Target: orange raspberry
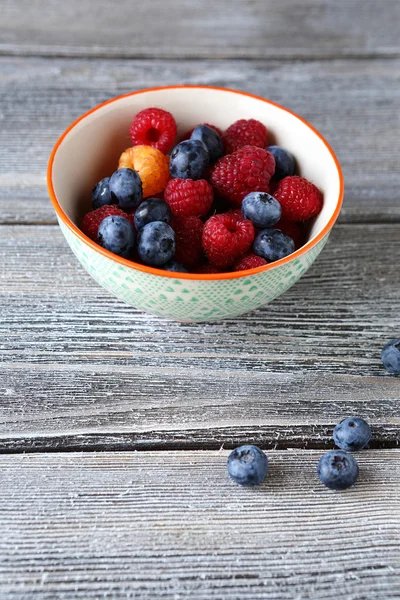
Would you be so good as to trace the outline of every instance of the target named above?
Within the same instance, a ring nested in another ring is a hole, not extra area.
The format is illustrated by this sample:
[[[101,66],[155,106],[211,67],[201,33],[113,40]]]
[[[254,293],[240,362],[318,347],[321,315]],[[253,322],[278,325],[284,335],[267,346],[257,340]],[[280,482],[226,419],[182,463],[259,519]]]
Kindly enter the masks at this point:
[[[129,168],[138,172],[142,182],[144,198],[152,196],[164,191],[169,179],[169,156],[165,155],[157,149],[146,145],[139,145],[127,149],[120,156],[118,168]]]

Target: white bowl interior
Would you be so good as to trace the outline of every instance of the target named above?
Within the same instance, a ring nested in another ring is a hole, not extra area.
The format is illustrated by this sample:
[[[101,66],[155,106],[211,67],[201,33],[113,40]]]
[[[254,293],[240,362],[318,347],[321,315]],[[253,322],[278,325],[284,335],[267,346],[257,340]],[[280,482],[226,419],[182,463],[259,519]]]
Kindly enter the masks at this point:
[[[129,126],[136,113],[145,108],[155,106],[170,111],[177,121],[179,134],[200,123],[209,122],[225,130],[235,120],[254,118],[263,122],[271,134],[272,142],[287,148],[296,158],[299,174],[313,182],[322,190],[324,197],[324,207],[312,224],[309,233],[309,241],[325,227],[337,206],[340,190],[340,179],[334,159],[324,143],[317,134],[298,118],[283,109],[258,99],[230,91],[207,88],[171,88],[146,91],[116,100],[92,112],[69,131],[59,146],[54,159],[52,177],[54,190],[61,207],[68,217],[78,226],[83,215],[91,208],[91,191],[98,180],[111,174],[117,167],[119,155],[130,145]]]

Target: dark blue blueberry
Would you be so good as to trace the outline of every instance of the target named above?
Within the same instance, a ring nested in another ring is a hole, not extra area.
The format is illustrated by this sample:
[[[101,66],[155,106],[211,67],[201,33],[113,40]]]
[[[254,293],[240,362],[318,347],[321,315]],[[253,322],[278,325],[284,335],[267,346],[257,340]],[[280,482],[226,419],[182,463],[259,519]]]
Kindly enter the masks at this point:
[[[356,450],[360,450],[366,446],[372,437],[371,428],[368,423],[359,417],[350,417],[338,423],[333,431],[333,440],[337,446],[343,450],[347,450],[347,452],[352,452]]]
[[[268,466],[268,459],[264,452],[259,448],[253,445],[244,445],[233,450],[229,456],[227,462],[228,473],[235,482],[241,485],[256,485],[262,483],[267,474]]]
[[[265,229],[259,232],[253,244],[253,249],[255,254],[262,257],[269,262],[273,262],[293,253],[295,249],[295,245],[294,240],[278,229],[268,228],[270,229]]]
[[[139,230],[147,224],[156,221],[162,221],[168,223],[170,222],[172,215],[170,207],[164,200],[156,198],[151,198],[142,202],[137,209],[134,216],[135,227]]]
[[[392,340],[385,345],[382,350],[381,356],[382,362],[384,366],[387,371],[393,374],[400,375],[400,338]]]
[[[205,145],[199,140],[188,140],[180,143],[174,148],[171,154],[169,167],[170,173],[173,178],[192,179],[194,180],[201,179],[205,170],[209,163],[209,154]]]
[[[198,140],[204,143],[209,153],[209,159],[211,163],[223,156],[224,152],[224,145],[222,141],[221,137],[215,130],[211,128],[206,125],[198,125],[193,131],[191,135],[191,140]]]
[[[110,205],[114,203],[114,202],[109,189],[109,185],[110,177],[105,177],[98,182],[92,191],[92,206],[94,210],[102,206],[106,205]]]
[[[279,146],[273,145],[266,148],[270,153],[272,153],[275,159],[275,170],[272,180],[278,181],[282,179],[287,176],[291,176],[295,174],[295,160],[292,154],[287,150]]]
[[[173,259],[172,259],[162,266],[162,269],[165,270],[173,272],[188,272],[187,268],[183,265],[177,261]]]
[[[100,224],[98,231],[98,242],[101,246],[114,253],[125,258],[129,258],[134,247],[136,234],[133,227],[128,220],[121,216],[107,216]]]
[[[121,168],[114,172],[110,178],[109,187],[111,195],[115,203],[118,204],[121,209],[129,209],[136,208],[142,200],[143,195],[142,188],[142,183],[139,174],[134,170],[127,168]]]
[[[276,224],[281,218],[282,211],[280,203],[271,195],[265,192],[251,192],[243,199],[242,206],[242,213],[245,218],[250,220],[258,228],[267,228]]]
[[[160,221],[156,221],[147,224],[138,232],[138,242],[137,249],[140,259],[146,264],[154,266],[161,266],[168,262],[173,256],[175,252],[175,234],[172,228],[167,223]]]
[[[341,450],[332,450],[324,454],[320,459],[318,465],[318,475],[322,483],[329,488],[338,490],[345,489],[351,486],[356,482],[359,472],[358,464],[354,457],[350,454]]]

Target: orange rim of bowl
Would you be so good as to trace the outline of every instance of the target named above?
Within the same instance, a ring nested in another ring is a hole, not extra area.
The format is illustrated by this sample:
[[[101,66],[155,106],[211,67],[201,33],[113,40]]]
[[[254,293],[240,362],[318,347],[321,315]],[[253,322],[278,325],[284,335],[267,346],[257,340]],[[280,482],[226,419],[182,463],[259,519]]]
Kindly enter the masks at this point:
[[[100,254],[128,268],[167,278],[197,280],[224,280],[241,278],[277,268],[303,255],[320,242],[333,226],[340,212],[343,201],[344,189],[344,181],[342,171],[338,160],[330,145],[320,133],[303,118],[292,111],[276,103],[262,97],[250,93],[217,86],[187,85],[174,85],[172,86],[162,86],[143,89],[114,97],[94,107],[75,120],[61,135],[57,141],[50,155],[47,172],[47,185],[50,198],[57,215],[64,224],[68,228],[84,243]],[[246,96],[253,98],[274,106],[290,114],[305,124],[308,128],[314,132],[327,148],[333,159],[337,169],[340,185],[338,200],[334,212],[326,225],[315,237],[293,253],[279,260],[257,268],[233,272],[210,274],[182,273],[166,271],[137,263],[121,257],[105,249],[90,239],[70,220],[61,207],[55,193],[52,180],[53,164],[58,149],[65,138],[74,127],[88,116],[105,106],[124,98],[154,91],[168,90],[169,89],[209,89]]]

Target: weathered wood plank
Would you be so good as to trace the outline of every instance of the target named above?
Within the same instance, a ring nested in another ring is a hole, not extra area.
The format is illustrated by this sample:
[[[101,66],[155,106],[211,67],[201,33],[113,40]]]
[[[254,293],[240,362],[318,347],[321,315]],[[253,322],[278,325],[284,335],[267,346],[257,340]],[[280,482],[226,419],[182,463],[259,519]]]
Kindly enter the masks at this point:
[[[269,475],[265,483],[256,489],[242,488],[231,482],[226,473],[226,452],[63,454],[0,456],[1,473],[0,550],[2,557],[0,572],[0,594],[3,599],[76,600],[139,598],[143,600],[183,598],[230,600],[291,600],[301,598],[336,600],[339,591],[342,598],[389,600],[400,596],[400,507],[398,490],[400,483],[399,450],[359,452],[360,476],[356,487],[338,494],[325,488],[317,480],[315,469],[320,453],[311,451],[270,451]]]
[[[397,0],[385,0],[383,7],[373,0],[341,0],[335,3],[329,0],[279,1],[254,0],[246,2],[242,0],[204,0],[200,3],[193,0],[138,2],[123,0],[112,11],[107,0],[98,0],[95,8],[90,1],[77,0],[61,3],[56,0],[19,0],[18,4],[11,0],[3,0],[0,4],[2,18],[0,26],[0,49],[3,53],[60,56],[134,57],[207,58],[305,58],[347,56],[397,56],[400,51],[398,35],[399,7]]]
[[[376,445],[394,445],[400,441],[399,379],[386,374],[380,362],[380,349],[386,341],[400,333],[399,286],[399,225],[337,225],[328,245],[312,269],[295,287],[268,307],[240,318],[214,324],[189,324],[169,322],[139,312],[119,302],[97,285],[80,267],[55,226],[0,226],[1,286],[2,313],[0,323],[0,430],[2,451],[79,448],[218,447],[223,443],[230,445],[250,439],[273,446],[329,444],[333,424],[348,414],[361,414],[374,425]]]
[[[400,151],[399,135],[400,73],[400,60],[309,62],[305,63],[268,61],[227,61],[222,64],[211,61],[152,61],[66,60],[2,58],[0,62],[0,223],[30,222],[55,222],[54,212],[48,200],[45,184],[46,163],[52,147],[60,133],[71,121],[96,104],[113,96],[135,89],[179,82],[221,85],[250,91],[272,99],[296,111],[321,130],[333,146],[343,166],[346,185],[346,195],[341,220],[354,221],[400,220],[400,206],[398,199],[400,180],[397,157]]]

